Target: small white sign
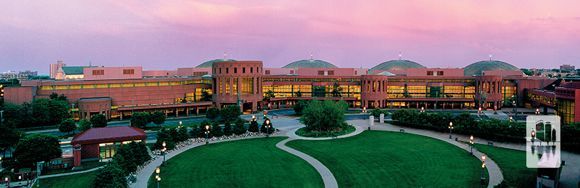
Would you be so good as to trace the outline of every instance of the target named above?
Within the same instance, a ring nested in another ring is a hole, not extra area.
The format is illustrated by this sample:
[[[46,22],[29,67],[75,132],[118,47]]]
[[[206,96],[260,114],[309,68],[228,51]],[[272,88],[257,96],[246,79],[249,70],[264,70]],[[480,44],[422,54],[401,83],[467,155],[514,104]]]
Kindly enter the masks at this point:
[[[561,155],[560,138],[561,132],[560,121],[560,117],[555,115],[529,115],[526,120],[526,166],[529,168],[559,168],[561,164]]]
[[[372,116],[369,116],[369,126],[373,126],[374,124],[374,116],[370,115]]]

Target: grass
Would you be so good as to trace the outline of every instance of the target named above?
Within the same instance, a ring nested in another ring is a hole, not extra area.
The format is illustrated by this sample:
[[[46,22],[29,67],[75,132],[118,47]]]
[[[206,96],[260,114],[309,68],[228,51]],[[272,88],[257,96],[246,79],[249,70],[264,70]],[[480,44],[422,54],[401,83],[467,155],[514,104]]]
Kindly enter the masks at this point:
[[[39,182],[40,187],[61,188],[86,188],[91,187],[92,182],[93,180],[96,176],[99,170],[94,171],[80,174],[77,174],[66,176],[57,177],[41,179]]]
[[[297,157],[275,147],[275,144],[287,138],[279,137],[273,137],[269,138],[263,138],[244,140],[207,145],[192,149],[181,154],[167,161],[165,166],[161,167],[161,187],[279,187],[323,187],[323,183],[320,175],[308,163]],[[154,179],[149,179],[149,187],[156,187]]]
[[[345,135],[351,133],[355,131],[356,129],[354,126],[350,125],[349,124],[346,128],[339,131],[326,132],[322,131],[321,132],[317,131],[308,131],[307,132],[306,127],[301,128],[296,131],[296,135],[302,136],[305,137],[329,137]]]
[[[83,171],[103,166],[107,164],[107,162],[101,162],[97,160],[93,161],[89,161],[83,162],[82,161],[81,166],[75,168],[75,170],[71,169],[73,168],[62,169],[46,170],[48,171],[42,173],[45,175],[58,174],[62,173],[66,173],[78,171]]]
[[[321,141],[311,141],[301,140],[291,141],[287,145],[315,157],[331,170],[337,180],[340,187],[478,187],[481,173],[480,161],[463,150],[445,142],[421,136],[403,133],[376,131],[365,131],[359,135],[347,138]]]
[[[505,184],[511,187],[533,187],[536,185],[534,183],[536,179],[537,173],[536,169],[530,169],[526,167],[526,153],[522,151],[485,145],[480,144],[476,144],[475,147],[480,151],[487,155],[498,164],[502,171],[504,178],[504,184]]]

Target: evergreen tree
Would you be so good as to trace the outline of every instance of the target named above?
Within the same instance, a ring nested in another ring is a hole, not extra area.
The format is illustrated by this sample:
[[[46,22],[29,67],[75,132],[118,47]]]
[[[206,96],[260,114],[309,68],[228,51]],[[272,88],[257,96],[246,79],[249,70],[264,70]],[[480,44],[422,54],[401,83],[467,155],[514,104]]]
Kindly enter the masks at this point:
[[[259,131],[259,126],[257,122],[258,121],[251,121],[249,126],[248,131],[255,133]]]

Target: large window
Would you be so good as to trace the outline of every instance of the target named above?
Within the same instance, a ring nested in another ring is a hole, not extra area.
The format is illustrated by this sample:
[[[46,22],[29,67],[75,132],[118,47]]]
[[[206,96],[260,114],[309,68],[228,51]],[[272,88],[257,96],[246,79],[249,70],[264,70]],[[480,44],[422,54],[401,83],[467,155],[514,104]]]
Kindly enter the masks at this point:
[[[99,144],[99,150],[100,154],[99,156],[101,160],[104,159],[112,158],[116,152],[116,147],[114,143],[101,143],[103,144]]]
[[[574,113],[575,104],[573,101],[569,100],[562,99],[558,99],[557,102],[557,115],[561,116],[562,119],[561,120],[563,124],[570,124],[574,122],[575,112]]]
[[[253,78],[242,78],[241,89],[241,93],[244,94],[252,94],[254,93],[253,86],[254,85]]]

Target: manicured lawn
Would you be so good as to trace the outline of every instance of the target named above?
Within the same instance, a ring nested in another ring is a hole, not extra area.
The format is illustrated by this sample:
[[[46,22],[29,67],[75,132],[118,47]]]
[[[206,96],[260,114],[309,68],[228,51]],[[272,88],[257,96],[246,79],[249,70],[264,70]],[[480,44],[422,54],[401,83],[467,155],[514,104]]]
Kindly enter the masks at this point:
[[[479,186],[479,179],[481,174],[480,161],[463,150],[445,142],[421,136],[395,132],[373,131],[365,131],[359,135],[347,138],[322,141],[311,141],[299,140],[288,142],[289,146],[306,153],[319,160],[332,171],[340,187],[475,187]]]
[[[526,153],[523,151],[516,150],[504,148],[494,147],[486,145],[476,144],[475,147],[480,151],[491,157],[499,166],[501,168],[504,179],[505,184],[511,187],[534,187],[534,184],[537,172],[535,169],[530,169],[526,167]]]
[[[332,137],[344,135],[354,132],[356,129],[354,126],[350,125],[347,126],[347,127],[340,131],[328,132],[320,132],[314,131],[308,132],[305,127],[301,128],[296,131],[296,135],[307,137]]]
[[[40,181],[40,187],[59,188],[87,188],[91,187],[92,182],[98,172],[98,170],[86,173],[72,175],[66,176],[57,177],[42,179]]]
[[[317,173],[313,167],[303,160],[275,147],[275,144],[287,138],[277,137],[272,137],[235,141],[216,144],[212,144],[189,150],[167,161],[165,166],[161,168],[161,187],[271,187],[323,187],[321,176]],[[149,187],[155,187],[154,179],[150,179],[149,183]]]

